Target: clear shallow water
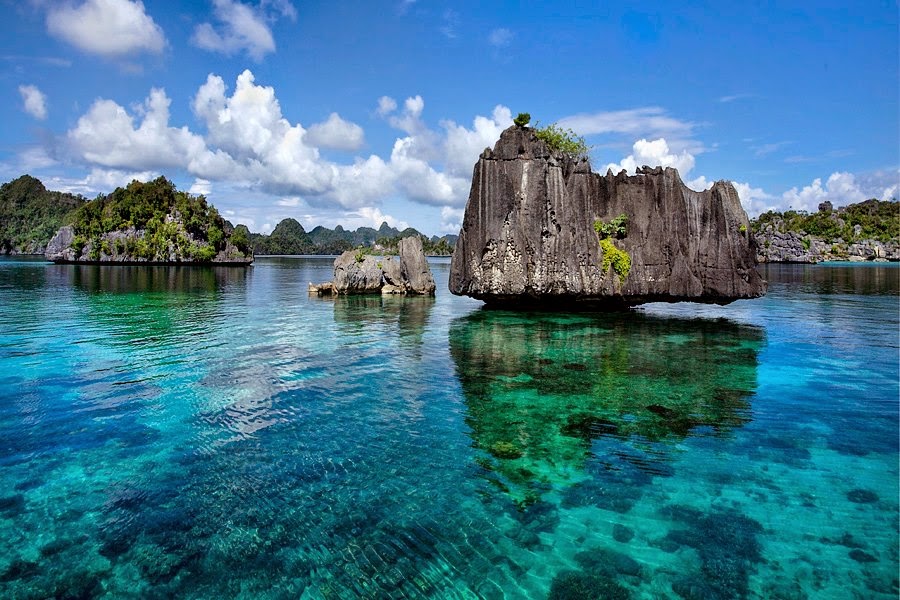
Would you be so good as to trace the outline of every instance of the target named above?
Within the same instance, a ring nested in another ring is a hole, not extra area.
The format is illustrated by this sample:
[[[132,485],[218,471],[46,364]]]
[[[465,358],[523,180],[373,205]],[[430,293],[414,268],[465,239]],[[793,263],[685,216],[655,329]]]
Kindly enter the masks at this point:
[[[768,266],[769,296],[724,307],[654,305],[627,314],[523,314],[482,310],[477,302],[451,296],[440,283],[437,298],[308,298],[306,282],[330,279],[331,259],[271,259],[242,269],[56,266],[27,260],[0,260],[0,540],[0,597],[353,598],[357,597],[514,598],[896,598],[898,593],[898,322],[900,271],[896,265]],[[448,263],[433,262],[437,280],[447,282]]]

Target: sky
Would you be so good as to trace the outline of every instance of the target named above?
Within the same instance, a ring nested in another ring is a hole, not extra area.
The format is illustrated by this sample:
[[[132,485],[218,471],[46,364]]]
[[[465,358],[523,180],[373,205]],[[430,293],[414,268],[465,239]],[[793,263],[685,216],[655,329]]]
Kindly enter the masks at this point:
[[[91,198],[132,181],[165,176],[182,188],[207,197],[229,221],[266,234],[283,218],[295,218],[306,227],[412,226],[429,235],[458,233],[476,160],[520,111],[542,125],[556,123],[586,137],[596,172],[660,165],[676,167],[689,187],[700,190],[719,180],[732,180],[750,217],[768,210],[814,210],[827,199],[837,207],[869,198],[897,198],[900,175],[900,9],[896,1],[816,2],[550,2],[223,0],[0,0],[5,32],[0,41],[0,180],[7,181],[26,173],[41,179],[49,189],[77,192]]]

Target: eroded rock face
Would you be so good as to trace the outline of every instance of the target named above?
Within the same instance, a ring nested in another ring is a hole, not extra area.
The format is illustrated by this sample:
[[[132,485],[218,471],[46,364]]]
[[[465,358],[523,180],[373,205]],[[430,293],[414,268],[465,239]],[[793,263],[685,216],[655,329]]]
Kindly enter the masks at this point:
[[[421,240],[417,237],[409,237],[400,241],[399,250],[399,260],[394,257],[377,258],[369,255],[361,256],[355,251],[346,251],[335,260],[333,281],[320,284],[309,283],[309,293],[321,295],[340,294],[368,294],[379,293],[387,295],[397,294],[434,295],[436,286],[425,256]]]
[[[144,238],[145,231],[130,227],[124,230],[117,230],[104,233],[99,237],[100,247],[94,254],[94,241],[88,241],[77,251],[73,246],[75,231],[71,225],[61,227],[47,245],[44,254],[48,260],[60,263],[119,263],[136,264],[147,263],[151,264],[168,263],[176,264],[204,262],[192,258],[177,248],[170,242],[167,257],[151,261],[144,257],[129,253],[128,248],[131,244]],[[234,245],[230,239],[226,239],[223,247],[208,262],[213,264],[248,265],[253,262],[253,255],[247,256]],[[189,242],[195,242],[194,238],[189,232],[186,236]]]
[[[399,261],[401,280],[411,293],[423,295],[434,295],[436,287],[433,276],[425,256],[421,239],[417,237],[406,237],[399,242]]]
[[[756,271],[756,246],[749,232],[750,224],[732,184],[720,180],[709,190],[697,193],[685,186],[674,168],[642,168],[635,176],[592,173],[588,163],[553,154],[528,128],[511,127],[503,132],[493,150],[487,148],[475,166],[472,186],[460,234],[451,263],[450,292],[494,303],[534,303],[550,307],[584,303],[631,305],[654,301],[692,301],[725,304],[737,299],[763,296],[767,286]],[[625,234],[607,238],[607,265],[594,222],[607,224],[622,214],[626,217]],[[620,252],[627,253],[631,269],[616,269],[608,260]]]

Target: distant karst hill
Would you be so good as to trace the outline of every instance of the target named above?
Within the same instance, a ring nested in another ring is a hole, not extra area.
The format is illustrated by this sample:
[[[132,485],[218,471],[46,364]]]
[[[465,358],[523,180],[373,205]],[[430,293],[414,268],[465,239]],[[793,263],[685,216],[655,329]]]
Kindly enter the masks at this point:
[[[41,181],[29,175],[24,175],[0,186],[0,251],[4,254],[43,254],[49,241],[74,210],[87,201],[83,196],[47,190]]]
[[[281,221],[269,235],[253,233],[251,237],[255,253],[259,255],[298,255],[303,254],[338,255],[348,250],[362,247],[393,254],[397,254],[400,240],[409,237],[419,237],[422,241],[424,250],[427,255],[451,255],[457,235],[433,236],[429,238],[414,228],[399,230],[383,222],[379,228],[361,227],[355,230],[348,230],[339,225],[331,229],[319,225],[307,233],[299,222],[289,217]]]

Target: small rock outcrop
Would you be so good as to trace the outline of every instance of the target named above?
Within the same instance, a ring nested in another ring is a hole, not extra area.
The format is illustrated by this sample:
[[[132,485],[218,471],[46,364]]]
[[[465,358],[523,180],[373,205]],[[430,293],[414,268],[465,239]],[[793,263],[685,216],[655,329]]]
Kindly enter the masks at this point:
[[[309,283],[309,293],[320,295],[343,294],[373,294],[434,295],[436,286],[424,253],[421,239],[415,236],[402,239],[399,245],[399,258],[391,257],[378,258],[355,251],[346,251],[334,260],[334,280],[319,284]]]
[[[513,126],[504,131],[493,149],[485,149],[476,165],[462,228],[451,262],[450,291],[496,304],[538,304],[549,308],[574,305],[627,306],[656,301],[689,301],[725,304],[741,298],[756,298],[764,294],[767,286],[756,270],[756,246],[749,232],[750,223],[732,184],[720,180],[710,189],[699,193],[684,186],[676,169],[643,167],[635,176],[593,173],[587,161],[553,151],[528,128]]]

